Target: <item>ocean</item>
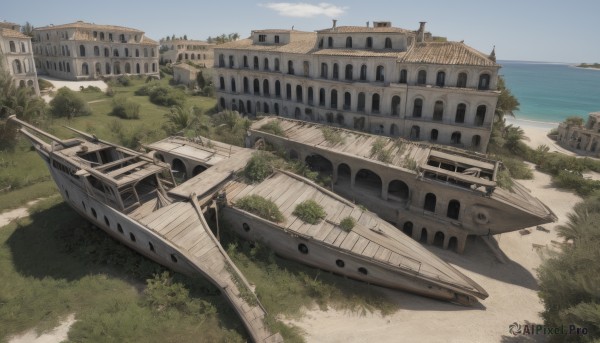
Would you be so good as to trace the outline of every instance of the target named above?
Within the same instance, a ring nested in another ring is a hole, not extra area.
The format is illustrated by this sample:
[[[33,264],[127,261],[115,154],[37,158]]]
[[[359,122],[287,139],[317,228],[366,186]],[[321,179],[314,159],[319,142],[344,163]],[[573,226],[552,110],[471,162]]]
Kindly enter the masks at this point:
[[[520,109],[514,113],[517,118],[526,120],[557,123],[572,115],[576,115],[587,118],[588,113],[600,111],[600,70],[584,69],[565,64],[538,62],[508,61],[498,61],[502,66],[499,72],[504,78],[507,86],[520,102]]]

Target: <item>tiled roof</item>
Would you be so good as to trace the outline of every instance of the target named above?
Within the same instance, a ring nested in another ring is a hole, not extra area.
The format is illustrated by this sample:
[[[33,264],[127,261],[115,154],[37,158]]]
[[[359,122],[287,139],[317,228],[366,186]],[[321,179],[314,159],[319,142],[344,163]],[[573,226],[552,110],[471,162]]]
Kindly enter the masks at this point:
[[[158,42],[155,41],[145,36],[143,36],[141,41],[140,44],[145,45],[158,45]]]
[[[35,28],[34,30],[45,30],[68,29],[90,29],[102,31],[109,31],[132,32],[142,33],[144,32],[136,29],[119,26],[109,25],[99,25],[91,23],[87,23],[82,21],[78,21],[78,22],[66,24],[58,25],[53,25],[42,27]]]
[[[416,43],[400,60],[400,62],[407,63],[421,63],[434,64],[457,65],[470,65],[477,66],[500,67],[494,61],[490,60],[488,56],[468,46],[461,42],[428,42],[424,43]]]
[[[23,34],[20,32],[13,30],[4,28],[0,28],[0,36],[10,38],[28,39],[32,38],[28,36]]]
[[[211,46],[216,44],[205,42],[207,41],[195,40],[187,40],[181,39],[169,40],[161,39],[160,41],[161,43],[166,45],[171,44],[177,45],[178,44],[183,44],[200,45],[204,45]]]
[[[361,32],[368,33],[408,33],[413,31],[395,27],[377,27],[355,26],[336,26],[338,27],[319,30],[316,32],[321,33],[363,33]]]
[[[268,52],[266,51],[289,53],[308,54],[315,47],[316,39],[316,34],[312,33],[306,34],[292,34],[290,43],[278,45],[271,45],[253,44],[252,39],[243,39],[218,45],[214,48],[226,49],[259,51]]]
[[[381,57],[402,58],[407,52],[384,50],[369,50],[347,49],[321,49],[314,51],[313,55],[345,56],[356,57]]]

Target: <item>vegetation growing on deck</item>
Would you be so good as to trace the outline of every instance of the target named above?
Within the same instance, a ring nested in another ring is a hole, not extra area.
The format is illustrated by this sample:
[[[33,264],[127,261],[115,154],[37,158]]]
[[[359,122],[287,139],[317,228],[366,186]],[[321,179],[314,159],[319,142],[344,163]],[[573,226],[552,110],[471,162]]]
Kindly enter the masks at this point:
[[[253,154],[244,169],[244,177],[251,182],[255,183],[263,181],[266,178],[273,173],[272,162],[274,158],[270,153],[260,151]]]
[[[347,216],[341,220],[339,225],[343,230],[347,232],[351,231],[354,227],[356,223],[356,221],[353,217],[349,216]]]
[[[343,144],[345,141],[344,137],[342,136],[341,131],[327,126],[325,126],[321,128],[321,129],[324,139],[328,142],[335,145],[336,144]]]
[[[264,219],[274,222],[283,222],[285,218],[277,206],[274,202],[263,197],[255,194],[247,196],[238,199],[235,205],[241,209],[247,211],[256,215]]]
[[[303,221],[310,224],[316,224],[326,217],[326,213],[321,205],[319,205],[315,200],[309,199],[297,204],[293,212],[293,214],[299,218]]]
[[[286,137],[285,133],[278,120],[273,120],[261,126],[260,129],[262,131],[283,137]]]

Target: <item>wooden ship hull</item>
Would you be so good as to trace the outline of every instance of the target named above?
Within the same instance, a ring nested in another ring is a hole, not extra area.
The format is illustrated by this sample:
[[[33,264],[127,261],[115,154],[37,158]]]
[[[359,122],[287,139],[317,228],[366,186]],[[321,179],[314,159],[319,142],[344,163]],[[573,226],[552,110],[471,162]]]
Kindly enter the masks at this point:
[[[187,198],[176,198],[167,193],[175,185],[169,165],[155,160],[151,155],[146,155],[102,141],[73,129],[86,139],[61,140],[13,117],[9,119],[17,122],[23,127],[20,131],[28,138],[46,164],[65,202],[94,225],[128,247],[152,260],[173,270],[188,275],[202,275],[216,286],[238,313],[252,340],[256,342],[283,342],[280,334],[271,332],[264,322],[267,313],[256,297],[249,283],[230,259],[213,234],[205,220],[206,201],[212,199],[212,193],[200,194],[193,193]],[[247,153],[237,156],[237,161],[242,163],[251,156]],[[48,138],[52,143],[47,143],[38,136]]]

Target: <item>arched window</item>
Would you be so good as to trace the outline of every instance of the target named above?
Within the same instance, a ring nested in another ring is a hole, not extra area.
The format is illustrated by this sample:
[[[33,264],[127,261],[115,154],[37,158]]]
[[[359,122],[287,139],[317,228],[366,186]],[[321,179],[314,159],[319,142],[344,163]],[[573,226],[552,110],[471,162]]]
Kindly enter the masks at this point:
[[[331,48],[333,47],[333,39],[332,37],[328,37],[328,47]]]
[[[424,206],[424,210],[431,212],[435,212],[436,204],[436,195],[432,193],[427,193],[425,197]]]
[[[321,76],[322,78],[327,79],[328,75],[328,67],[327,63],[321,63]]]
[[[148,57],[148,49],[146,48],[144,48],[143,52],[144,50],[144,57]]]
[[[129,57],[129,50],[126,46],[126,48],[124,48],[124,53],[125,57]]]
[[[268,96],[270,95],[269,82],[267,79],[264,79],[263,82],[263,94],[264,96]]]
[[[282,97],[281,96],[281,88],[280,81],[278,80],[276,80],[275,85],[275,96],[278,98]]]
[[[314,99],[314,94],[313,87],[308,87],[307,94],[307,100],[309,105],[313,105]]]
[[[338,80],[339,78],[339,65],[336,63],[334,63],[333,66],[333,74],[332,78],[335,80]]]
[[[105,57],[109,57],[110,53],[110,52],[109,48],[106,48],[105,46],[104,51],[104,55]]]
[[[136,49],[135,52],[135,57],[139,57],[140,53],[139,55],[139,49]]]
[[[129,62],[126,62],[125,65],[125,73],[127,74],[131,74],[131,66]]]
[[[16,46],[14,42],[15,41],[10,41],[9,44],[10,52],[16,53]]]
[[[408,199],[409,195],[409,190],[408,185],[404,182],[400,180],[394,180],[389,183],[388,188],[388,195],[392,197],[403,199]]]
[[[398,116],[400,111],[400,101],[401,101],[400,97],[396,95],[392,97],[391,105],[392,113],[393,116]]]
[[[244,68],[248,68],[249,67],[248,64],[248,59],[247,55],[244,55],[243,58],[243,66]]]
[[[225,67],[224,56],[223,54],[219,54],[219,67]]]
[[[423,100],[419,98],[418,98],[414,100],[413,113],[413,117],[418,118],[420,118],[422,115]]]
[[[455,122],[456,123],[464,123],[465,116],[466,110],[466,105],[463,103],[458,104],[456,111]]]
[[[379,94],[375,93],[372,97],[372,107],[371,112],[376,113],[378,113],[380,109],[380,105],[379,107],[380,102],[380,98]]]
[[[457,200],[451,200],[448,205],[447,213],[447,217],[454,219],[458,219],[459,218],[460,210],[460,202]]]
[[[15,74],[20,74],[22,73],[22,69],[21,62],[18,60],[14,60],[13,63],[13,70]]]
[[[427,74],[425,70],[420,70],[418,73],[417,81],[417,85],[425,85],[426,83]]]
[[[457,131],[454,131],[451,136],[451,140],[452,144],[460,144],[461,142],[461,133]]]
[[[288,63],[288,74],[293,75],[294,75],[294,70],[293,61],[289,60]]]
[[[352,48],[352,37],[347,37],[346,40],[346,48]]]
[[[270,70],[269,69],[269,62],[268,58],[264,58],[263,65],[263,69],[266,71]]]
[[[366,42],[366,48],[369,49],[373,48],[373,41],[372,37],[367,37]]]
[[[98,46],[94,46],[94,56],[100,56],[100,50]]]
[[[286,98],[287,100],[291,100],[292,96],[292,88],[290,84],[288,84],[290,83],[286,84]]]
[[[487,108],[485,105],[481,105],[477,107],[476,115],[474,124],[477,126],[483,126],[485,120]]]
[[[274,69],[275,71],[279,71],[280,69],[279,59],[277,58],[275,58],[274,63]]]
[[[325,106],[326,102],[326,93],[324,88],[320,88],[319,93],[319,106]]]
[[[259,60],[257,56],[254,56],[253,61],[253,68],[256,70],[260,69],[259,68]]]
[[[346,110],[350,110],[351,106],[351,96],[350,92],[345,92],[344,95],[344,102],[343,109]]]
[[[113,56],[115,57],[119,57],[119,52],[117,48],[116,47],[113,51]]]
[[[404,84],[408,83],[407,82],[407,71],[406,69],[402,69],[400,72],[400,76],[399,83]]]
[[[79,48],[79,50],[80,54],[79,52],[80,57],[85,57],[86,55],[86,50],[84,45],[80,45]]]
[[[345,79],[349,81],[351,81],[353,78],[353,66],[351,64],[347,64],[345,68]]]
[[[366,81],[367,79],[367,67],[364,63],[361,67],[360,72],[360,80],[362,81]]]
[[[365,110],[365,94],[364,92],[360,92],[358,95],[358,98],[357,111],[362,112],[366,111]]]
[[[323,39],[322,37],[319,41],[318,46],[319,48],[323,48],[323,42],[324,44]]]
[[[473,147],[479,147],[481,142],[481,136],[479,135],[473,135],[471,144]]]
[[[465,88],[467,85],[467,74],[464,72],[458,73],[457,84],[456,86],[459,88]]]
[[[438,100],[437,102],[436,100],[434,107],[433,120],[436,121],[442,121],[443,119],[443,113],[444,107],[443,102]]]
[[[436,86],[440,87],[444,87],[445,83],[445,73],[444,71],[440,71],[437,73],[436,80]]]
[[[260,93],[260,83],[258,79],[254,79],[253,82],[253,91],[255,95],[259,95]]]
[[[382,66],[378,66],[376,70],[376,81],[384,82],[384,67]]]
[[[105,74],[111,74],[111,66],[109,62],[106,62],[105,67]]]
[[[229,64],[229,68],[233,68],[234,66],[234,57],[233,55],[229,55],[228,58]]]
[[[430,140],[433,142],[437,141],[438,137],[438,130],[436,129],[432,129],[430,135]]]
[[[410,138],[410,139],[415,140],[421,139],[420,138],[420,127],[415,125],[411,127]]]
[[[392,44],[391,37],[390,39],[389,37],[385,39],[385,49],[392,49]]]
[[[224,79],[225,78],[221,77],[219,79],[219,89],[224,90],[225,88],[225,84]]]
[[[235,93],[237,91],[236,88],[236,83],[234,78],[231,78],[230,84],[231,86],[231,92]]]
[[[296,88],[296,101],[299,102],[303,102],[303,90],[301,85],[297,85]]]
[[[481,90],[489,90],[490,82],[490,75],[486,73],[482,73],[479,78],[478,89]]]
[[[310,63],[308,61],[304,61],[303,64],[303,75],[306,77],[308,77],[310,73]]]
[[[247,77],[244,77],[243,80],[243,87],[244,93],[247,93],[251,92],[249,90],[249,82]]]
[[[338,98],[337,90],[333,89],[332,91],[331,89],[331,100],[330,107],[333,109],[337,109],[337,105],[338,101],[337,96]]]
[[[87,63],[83,63],[82,66],[82,75],[89,75],[89,70],[88,65]]]

